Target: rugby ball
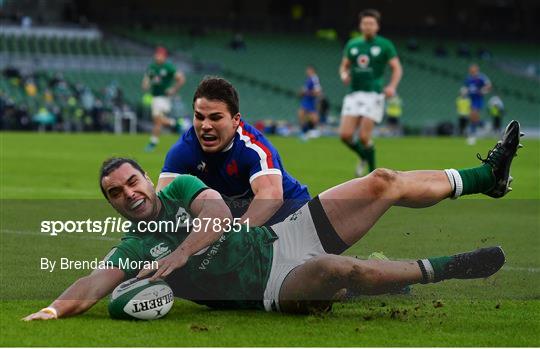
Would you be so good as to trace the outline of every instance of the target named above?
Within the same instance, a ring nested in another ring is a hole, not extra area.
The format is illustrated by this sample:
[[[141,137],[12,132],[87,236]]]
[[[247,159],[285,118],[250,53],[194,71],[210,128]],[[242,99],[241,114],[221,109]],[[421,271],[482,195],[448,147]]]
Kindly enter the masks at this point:
[[[112,293],[108,308],[109,313],[112,318],[119,319],[130,319],[151,320],[160,318],[166,315],[170,310],[174,302],[174,297],[173,292],[169,285],[163,280],[158,280],[151,282],[147,279],[141,279],[134,278],[124,282],[115,288]]]

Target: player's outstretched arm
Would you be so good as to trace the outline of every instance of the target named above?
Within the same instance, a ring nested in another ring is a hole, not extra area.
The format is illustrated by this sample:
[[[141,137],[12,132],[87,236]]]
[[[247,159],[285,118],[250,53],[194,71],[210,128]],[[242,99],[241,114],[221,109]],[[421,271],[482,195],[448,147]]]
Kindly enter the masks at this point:
[[[231,224],[232,220],[232,214],[220,195],[217,191],[210,189],[206,189],[199,194],[193,201],[190,207],[191,212],[202,222],[206,222],[205,218],[210,220],[209,224],[194,225],[186,239],[168,256],[158,261],[158,269],[149,280],[153,281],[159,278],[165,278],[175,270],[184,266],[187,262],[188,258],[197,252],[207,247],[220,238],[227,226]],[[148,277],[155,269],[143,269],[136,277],[141,278]]]
[[[258,226],[262,225],[270,219],[274,214],[283,205],[283,189],[282,176],[278,174],[271,174],[267,175],[263,175],[256,178],[252,181],[251,186],[254,196],[253,200],[245,213],[241,218],[242,222],[247,222],[249,218],[249,225],[254,226]]]
[[[107,295],[119,284],[124,280],[125,274],[122,270],[115,268],[110,269],[100,269],[96,270],[89,275],[79,279],[63,292],[50,306],[23,318],[24,321],[41,320],[48,320],[72,316],[80,314],[88,310],[101,299]]]

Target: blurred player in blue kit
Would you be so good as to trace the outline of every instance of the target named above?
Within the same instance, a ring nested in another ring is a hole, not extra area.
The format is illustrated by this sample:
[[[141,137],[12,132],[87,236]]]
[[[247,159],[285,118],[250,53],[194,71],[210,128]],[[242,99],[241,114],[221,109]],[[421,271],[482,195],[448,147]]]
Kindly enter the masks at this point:
[[[301,98],[300,104],[300,108],[298,112],[299,121],[301,129],[301,138],[306,139],[309,131],[315,131],[319,122],[319,117],[317,108],[319,95],[321,96],[322,89],[314,65],[308,65],[305,72],[306,78],[302,89],[299,94]]]
[[[471,64],[469,67],[469,74],[464,81],[464,85],[467,89],[471,103],[471,107],[469,131],[469,135],[467,141],[468,145],[474,145],[476,142],[477,129],[480,123],[480,114],[484,106],[484,95],[490,92],[492,86],[488,77],[480,72],[479,66],[476,64]]]

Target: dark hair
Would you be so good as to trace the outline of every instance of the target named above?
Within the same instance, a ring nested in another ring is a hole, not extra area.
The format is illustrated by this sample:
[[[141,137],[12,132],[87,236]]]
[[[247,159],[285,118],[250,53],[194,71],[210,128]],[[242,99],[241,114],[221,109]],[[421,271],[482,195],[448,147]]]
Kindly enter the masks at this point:
[[[100,171],[100,175],[99,182],[100,188],[104,196],[108,199],[105,191],[102,185],[102,179],[124,164],[127,163],[144,175],[146,173],[139,164],[135,160],[127,158],[117,157],[113,157],[105,160],[102,164]]]
[[[238,93],[231,83],[224,79],[219,77],[209,76],[211,77],[205,77],[199,84],[195,92],[193,99],[193,106],[194,108],[195,101],[200,98],[207,98],[205,99],[224,102],[232,116],[236,115],[239,111],[239,102]]]
[[[361,11],[359,14],[359,21],[360,21],[365,17],[370,17],[375,18],[378,24],[380,25],[381,17],[381,15],[379,11],[374,9],[368,9]]]

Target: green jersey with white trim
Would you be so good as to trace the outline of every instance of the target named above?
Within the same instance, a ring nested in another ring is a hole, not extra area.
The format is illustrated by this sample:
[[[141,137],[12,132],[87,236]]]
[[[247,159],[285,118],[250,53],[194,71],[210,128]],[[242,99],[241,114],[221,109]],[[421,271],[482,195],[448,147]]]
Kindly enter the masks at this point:
[[[220,308],[261,308],[264,291],[270,272],[273,255],[273,243],[277,238],[274,232],[264,227],[233,226],[210,246],[190,257],[186,265],[173,273],[166,280],[172,287],[176,297],[188,299],[198,303]],[[198,178],[188,175],[182,175],[177,177],[157,195],[162,203],[162,209],[156,222],[165,222],[173,228],[163,229],[155,233],[135,231],[126,234],[118,245],[112,249],[105,260],[111,261],[114,266],[123,270],[128,278],[136,276],[143,262],[156,261],[168,255],[178,247],[189,234],[188,229],[192,214],[189,208],[193,199],[208,188]]]
[[[396,49],[390,40],[380,36],[375,36],[372,40],[367,40],[362,37],[357,37],[349,40],[346,45],[343,53],[343,57],[348,58],[351,63],[350,68],[351,81],[350,88],[351,92],[361,91],[382,93],[384,71],[389,61],[397,55]]]

